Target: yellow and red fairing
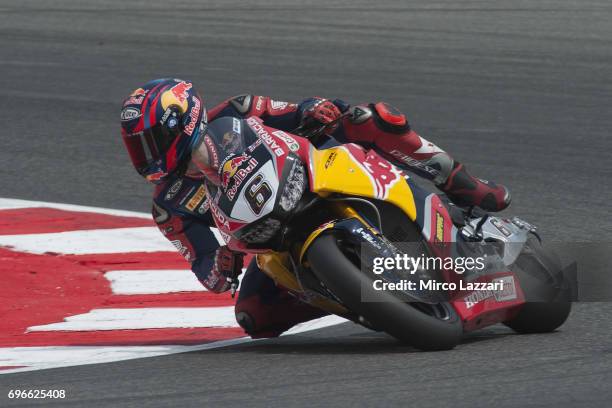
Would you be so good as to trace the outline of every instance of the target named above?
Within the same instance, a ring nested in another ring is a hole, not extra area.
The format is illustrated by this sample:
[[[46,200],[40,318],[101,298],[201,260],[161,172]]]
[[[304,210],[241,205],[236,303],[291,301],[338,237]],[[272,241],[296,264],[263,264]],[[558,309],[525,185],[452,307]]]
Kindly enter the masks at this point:
[[[340,194],[348,196],[369,198],[387,201],[397,206],[414,222],[418,216],[412,189],[406,181],[403,172],[383,158],[374,151],[368,151],[356,144],[347,144],[323,150],[311,148],[309,154],[309,178],[311,191],[323,197],[333,194]]]

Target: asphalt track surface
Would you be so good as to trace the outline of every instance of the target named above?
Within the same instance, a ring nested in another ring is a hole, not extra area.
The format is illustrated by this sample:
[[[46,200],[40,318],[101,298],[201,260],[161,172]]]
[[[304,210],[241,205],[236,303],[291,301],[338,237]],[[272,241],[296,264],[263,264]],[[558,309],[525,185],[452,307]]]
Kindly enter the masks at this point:
[[[373,1],[234,2],[90,1],[1,1],[0,8],[0,196],[148,211],[151,189],[131,170],[118,135],[120,101],[133,88],[154,77],[173,76],[191,79],[201,88],[209,106],[237,93],[251,92],[294,101],[310,95],[340,97],[353,102],[385,100],[406,111],[415,129],[467,163],[475,174],[509,184],[515,197],[511,212],[539,225],[546,240],[612,242],[610,213],[612,57],[612,7],[608,1]],[[452,352],[422,353],[402,346],[387,336],[347,324],[310,333],[223,349],[100,365],[66,368],[0,376],[0,406],[24,406],[37,403],[53,406],[336,406],[481,406],[512,407],[553,406],[608,406],[612,397],[612,304],[577,304],[570,319],[556,334],[520,336],[500,325],[474,333]],[[14,387],[33,389],[65,388],[70,398],[60,401],[9,401],[5,391]]]

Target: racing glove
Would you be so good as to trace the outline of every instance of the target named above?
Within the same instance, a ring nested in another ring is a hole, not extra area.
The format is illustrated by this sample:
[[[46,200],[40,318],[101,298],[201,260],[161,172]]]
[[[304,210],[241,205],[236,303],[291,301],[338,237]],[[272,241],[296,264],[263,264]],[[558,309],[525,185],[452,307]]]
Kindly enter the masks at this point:
[[[244,254],[233,251],[226,246],[220,246],[215,253],[213,266],[210,278],[206,281],[210,284],[207,285],[209,290],[216,293],[221,293],[230,289],[234,285],[237,289],[238,277],[242,272],[243,264],[243,258]]]
[[[311,104],[303,110],[300,126],[303,129],[315,129],[333,122],[340,118],[341,112],[339,108],[330,100],[322,98],[313,98],[313,103]],[[327,128],[325,133],[330,134],[334,132],[338,126],[337,123]]]

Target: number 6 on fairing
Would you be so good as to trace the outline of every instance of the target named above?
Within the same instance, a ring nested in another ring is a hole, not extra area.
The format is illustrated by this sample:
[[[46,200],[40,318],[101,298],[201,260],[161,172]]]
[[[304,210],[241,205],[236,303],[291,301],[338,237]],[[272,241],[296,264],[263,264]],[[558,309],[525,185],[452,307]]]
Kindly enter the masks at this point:
[[[259,215],[267,202],[272,196],[272,191],[269,185],[264,180],[263,176],[260,174],[253,178],[253,180],[246,188],[245,198],[247,201],[250,207],[256,215]]]

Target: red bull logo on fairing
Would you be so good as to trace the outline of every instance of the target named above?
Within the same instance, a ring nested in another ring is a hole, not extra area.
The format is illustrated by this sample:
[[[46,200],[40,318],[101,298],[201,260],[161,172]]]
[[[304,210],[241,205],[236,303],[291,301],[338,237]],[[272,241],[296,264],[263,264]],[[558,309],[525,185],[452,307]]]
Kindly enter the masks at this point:
[[[246,154],[241,155],[233,158],[231,158],[224,163],[222,167],[221,178],[221,182],[224,189],[226,189],[226,194],[229,199],[233,200],[240,186],[247,176],[253,172],[259,163],[255,158],[251,157]],[[243,164],[243,163],[248,161],[246,168],[240,168]],[[229,184],[233,180],[232,187],[228,188]]]
[[[249,158],[246,154],[242,154],[242,155],[231,158],[224,163],[222,167],[221,174],[221,180],[223,188],[227,188],[229,182],[236,172],[241,164]]]

